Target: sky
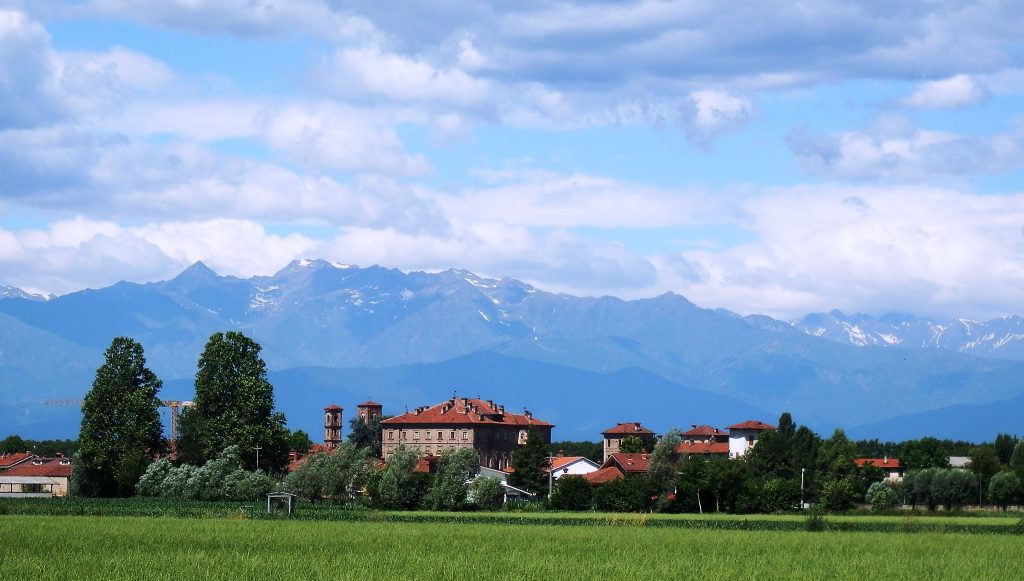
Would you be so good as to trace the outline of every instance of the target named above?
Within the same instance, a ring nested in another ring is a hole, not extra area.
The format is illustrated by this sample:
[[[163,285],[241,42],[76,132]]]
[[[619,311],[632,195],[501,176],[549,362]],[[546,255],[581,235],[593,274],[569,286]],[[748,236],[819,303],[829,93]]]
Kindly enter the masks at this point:
[[[741,3],[654,1],[563,1],[119,0],[0,0],[0,282],[33,292],[62,294],[124,281],[166,280],[200,259],[222,275],[271,275],[296,257],[427,271],[464,268],[486,277],[515,277],[547,290],[633,299],[675,291],[701,306],[787,318],[833,309],[879,315],[890,311],[940,318],[987,318],[1022,312],[1024,289],[1024,2],[756,0]]]

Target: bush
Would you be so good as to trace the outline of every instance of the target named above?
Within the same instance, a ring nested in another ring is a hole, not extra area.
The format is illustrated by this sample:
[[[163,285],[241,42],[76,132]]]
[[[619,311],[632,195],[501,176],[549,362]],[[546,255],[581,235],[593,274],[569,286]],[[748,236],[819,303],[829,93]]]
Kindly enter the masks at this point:
[[[468,491],[468,499],[471,504],[477,508],[483,510],[496,510],[502,507],[505,496],[505,489],[500,479],[491,477],[478,477],[469,484]]]
[[[820,493],[820,500],[823,508],[832,512],[840,512],[849,510],[855,506],[859,499],[856,488],[856,484],[852,475],[847,477],[836,479],[834,478],[826,480],[822,485]]]
[[[648,512],[652,509],[659,492],[645,476],[635,475],[607,482],[596,489],[593,494],[593,502],[595,509],[602,511],[617,512]]]
[[[772,477],[772,478],[747,480],[737,501],[736,512],[745,513],[763,513],[782,512],[792,510],[799,504],[800,494],[799,481]]]
[[[813,532],[822,531],[826,529],[826,522],[821,510],[816,505],[807,510],[804,523],[805,527],[805,530]]]
[[[1021,484],[1020,480],[1015,473],[1009,471],[1006,471],[995,474],[990,480],[988,492],[991,501],[1006,511],[1008,506],[1017,498],[1021,491]]]
[[[553,509],[576,511],[591,510],[593,491],[588,482],[583,477],[574,475],[566,475],[558,479],[555,484],[553,493],[550,499],[550,505]]]
[[[140,479],[136,486],[136,491],[138,495],[151,497],[160,496],[163,483],[174,467],[169,458],[163,457],[150,464],[145,472]]]
[[[864,499],[871,507],[872,511],[877,512],[884,512],[894,508],[897,501],[896,494],[888,483],[884,482],[875,482],[869,487]]]

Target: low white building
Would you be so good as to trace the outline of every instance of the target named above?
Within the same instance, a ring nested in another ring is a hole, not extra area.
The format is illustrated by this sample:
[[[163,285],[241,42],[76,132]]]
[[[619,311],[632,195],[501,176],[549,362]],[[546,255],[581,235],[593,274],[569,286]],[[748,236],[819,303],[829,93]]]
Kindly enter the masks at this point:
[[[556,480],[561,477],[567,475],[575,475],[582,476],[596,471],[601,467],[597,463],[585,457],[579,456],[554,456],[551,462],[551,469],[545,472],[546,477],[550,471],[551,477]]]
[[[767,430],[775,430],[775,426],[758,421],[749,420],[727,427],[729,434],[729,457],[734,458],[742,456],[757,443],[761,433]]]

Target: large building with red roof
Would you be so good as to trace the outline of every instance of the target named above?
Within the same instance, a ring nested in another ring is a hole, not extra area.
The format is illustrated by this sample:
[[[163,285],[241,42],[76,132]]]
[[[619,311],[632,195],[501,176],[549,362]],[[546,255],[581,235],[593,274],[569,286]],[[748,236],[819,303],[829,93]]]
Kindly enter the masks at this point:
[[[862,467],[866,465],[878,468],[884,472],[887,479],[898,482],[903,480],[904,472],[904,468],[900,463],[898,458],[883,457],[885,458],[859,458],[854,460],[855,464],[858,468]]]
[[[607,461],[610,456],[619,452],[621,448],[622,441],[626,438],[631,437],[639,437],[643,442],[644,451],[648,452],[653,451],[655,436],[654,432],[642,426],[640,422],[623,422],[602,432],[604,448],[604,460]]]
[[[729,457],[729,433],[714,427],[705,425],[693,425],[691,429],[682,433],[682,442],[676,449],[683,457],[702,456],[718,456]]]
[[[551,441],[552,424],[533,417],[529,411],[519,414],[508,412],[505,407],[492,401],[474,398],[454,397],[441,403],[417,408],[413,411],[382,421],[382,450],[385,461],[399,445],[417,448],[425,456],[440,455],[444,450],[472,447],[479,453],[481,466],[502,470],[511,465],[513,455],[520,445],[525,444],[530,429],[547,444]]]
[[[17,497],[34,496],[67,496],[72,470],[72,460],[66,457],[48,458],[41,458],[31,454],[28,459],[20,462],[0,472],[0,497],[9,496]]]
[[[598,470],[584,475],[583,478],[590,484],[595,486],[630,475],[646,475],[649,469],[650,455],[646,453],[614,453],[609,456]]]

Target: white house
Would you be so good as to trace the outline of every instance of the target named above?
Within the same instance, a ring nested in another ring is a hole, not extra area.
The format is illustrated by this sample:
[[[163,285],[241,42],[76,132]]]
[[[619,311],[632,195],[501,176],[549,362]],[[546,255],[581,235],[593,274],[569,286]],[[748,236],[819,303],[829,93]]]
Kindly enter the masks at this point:
[[[729,433],[729,457],[734,458],[742,456],[751,448],[755,445],[761,433],[767,430],[773,430],[777,427],[759,421],[749,420],[728,427]]]
[[[552,478],[556,480],[561,477],[567,475],[575,475],[582,476],[596,471],[601,467],[597,463],[585,457],[579,456],[560,456],[552,457],[551,465],[551,469],[545,472],[546,477],[549,471]]]

